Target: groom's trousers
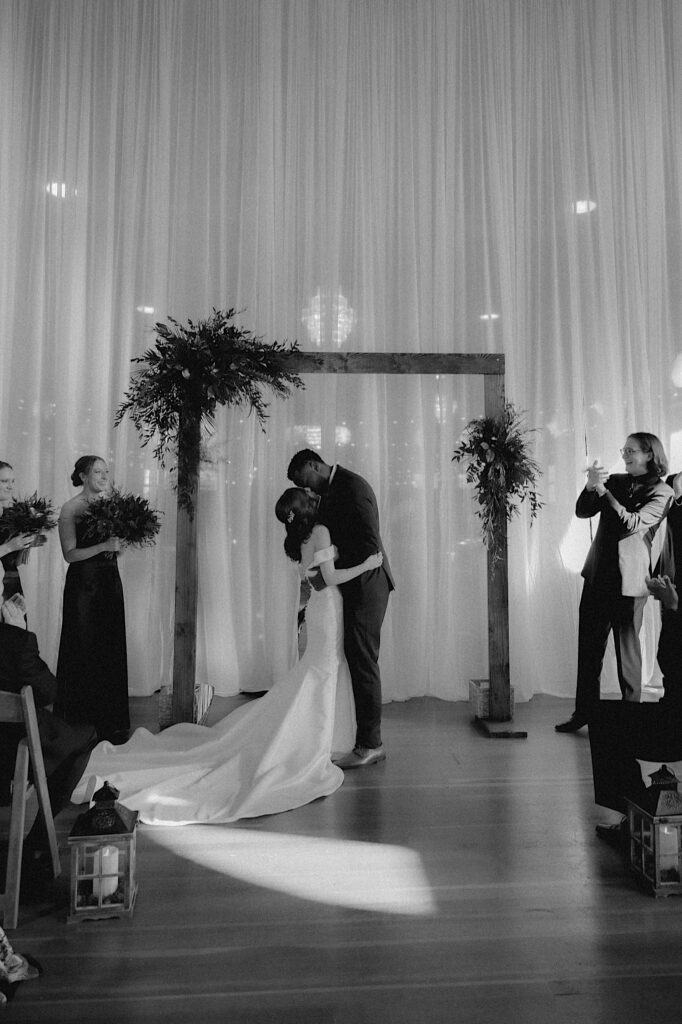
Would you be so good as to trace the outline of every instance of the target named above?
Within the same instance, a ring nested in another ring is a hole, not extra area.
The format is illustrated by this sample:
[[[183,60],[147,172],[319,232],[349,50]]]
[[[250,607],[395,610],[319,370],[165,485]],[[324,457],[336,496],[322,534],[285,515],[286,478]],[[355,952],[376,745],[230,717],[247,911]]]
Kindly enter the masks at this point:
[[[381,567],[359,577],[342,587],[344,614],[344,649],[351,676],[357,718],[356,747],[373,748],[381,746],[381,710],[382,702],[381,679],[378,661],[379,657],[381,628],[386,611],[391,587],[386,572]]]

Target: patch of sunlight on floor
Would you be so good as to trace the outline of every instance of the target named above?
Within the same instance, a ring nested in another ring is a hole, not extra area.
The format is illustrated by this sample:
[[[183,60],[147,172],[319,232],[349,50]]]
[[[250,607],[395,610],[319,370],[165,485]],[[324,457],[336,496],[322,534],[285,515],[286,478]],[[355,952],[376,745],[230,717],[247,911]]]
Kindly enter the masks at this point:
[[[294,835],[285,835],[245,829],[231,830],[210,825],[212,838],[221,837],[219,842],[187,844],[177,829],[150,829],[146,834],[155,842],[176,854],[213,870],[238,879],[303,899],[358,909],[419,916],[435,914],[436,906],[420,857],[415,851],[400,846]]]

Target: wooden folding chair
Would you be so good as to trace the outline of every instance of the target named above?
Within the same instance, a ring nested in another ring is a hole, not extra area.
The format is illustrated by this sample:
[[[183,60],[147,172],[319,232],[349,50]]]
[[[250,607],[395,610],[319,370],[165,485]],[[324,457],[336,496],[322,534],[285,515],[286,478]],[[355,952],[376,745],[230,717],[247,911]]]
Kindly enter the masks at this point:
[[[19,694],[4,691],[0,691],[0,722],[24,723],[27,735],[18,743],[13,780],[9,835],[9,844],[4,892],[0,896],[0,909],[3,913],[3,927],[9,930],[17,927],[22,857],[27,800],[35,786],[38,800],[38,813],[43,815],[48,837],[54,876],[59,876],[61,869],[57,839],[49,798],[32,687],[24,686]],[[29,763],[32,769],[32,785],[29,781]]]

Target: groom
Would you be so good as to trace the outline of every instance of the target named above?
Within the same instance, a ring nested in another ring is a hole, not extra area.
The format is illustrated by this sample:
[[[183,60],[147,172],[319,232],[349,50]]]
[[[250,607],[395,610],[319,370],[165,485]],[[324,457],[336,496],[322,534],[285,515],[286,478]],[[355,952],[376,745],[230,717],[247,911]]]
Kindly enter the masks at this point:
[[[357,729],[355,746],[352,752],[334,762],[343,769],[362,767],[377,763],[386,757],[381,738],[381,678],[378,664],[381,628],[394,582],[380,536],[377,501],[372,488],[362,477],[338,465],[329,466],[314,450],[305,449],[296,453],[289,464],[287,476],[297,487],[306,488],[320,496],[319,520],[328,527],[333,542],[340,552],[336,568],[352,567],[379,550],[383,555],[383,564],[380,568],[364,573],[340,587],[344,614],[344,648],[351,676],[356,712]]]

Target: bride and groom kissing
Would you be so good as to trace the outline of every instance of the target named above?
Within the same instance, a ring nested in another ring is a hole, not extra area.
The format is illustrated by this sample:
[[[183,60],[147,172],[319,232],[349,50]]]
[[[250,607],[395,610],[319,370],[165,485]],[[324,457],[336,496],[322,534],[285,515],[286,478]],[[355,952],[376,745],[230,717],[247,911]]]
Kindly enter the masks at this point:
[[[381,540],[377,502],[373,490],[364,478],[338,465],[329,466],[313,450],[305,449],[293,456],[288,468],[288,480],[317,497],[316,523],[310,535],[313,545],[319,544],[318,551],[332,544],[339,554],[334,565],[337,571],[350,567],[362,567],[366,559],[377,553],[381,556],[378,565],[371,565],[354,577],[336,581],[341,588],[343,611],[343,646],[351,677],[357,726],[354,750],[340,758],[335,758],[335,763],[345,769],[367,766],[385,759],[381,736],[381,682],[378,662],[381,628],[394,582]],[[321,570],[316,568],[313,573],[321,575]]]
[[[155,735],[138,728],[125,745],[98,744],[93,753],[71,800],[84,803],[105,780],[118,789],[120,802],[137,811],[142,822],[160,824],[223,823],[290,810],[336,791],[342,784],[344,771],[376,764],[386,758],[381,736],[381,682],[378,662],[381,628],[394,582],[381,540],[376,496],[365,479],[339,465],[327,465],[313,449],[296,452],[286,472],[292,484],[278,499],[274,513],[287,530],[283,549],[313,585],[306,611],[307,643],[302,658],[261,697],[244,704],[211,727],[182,722]]]

